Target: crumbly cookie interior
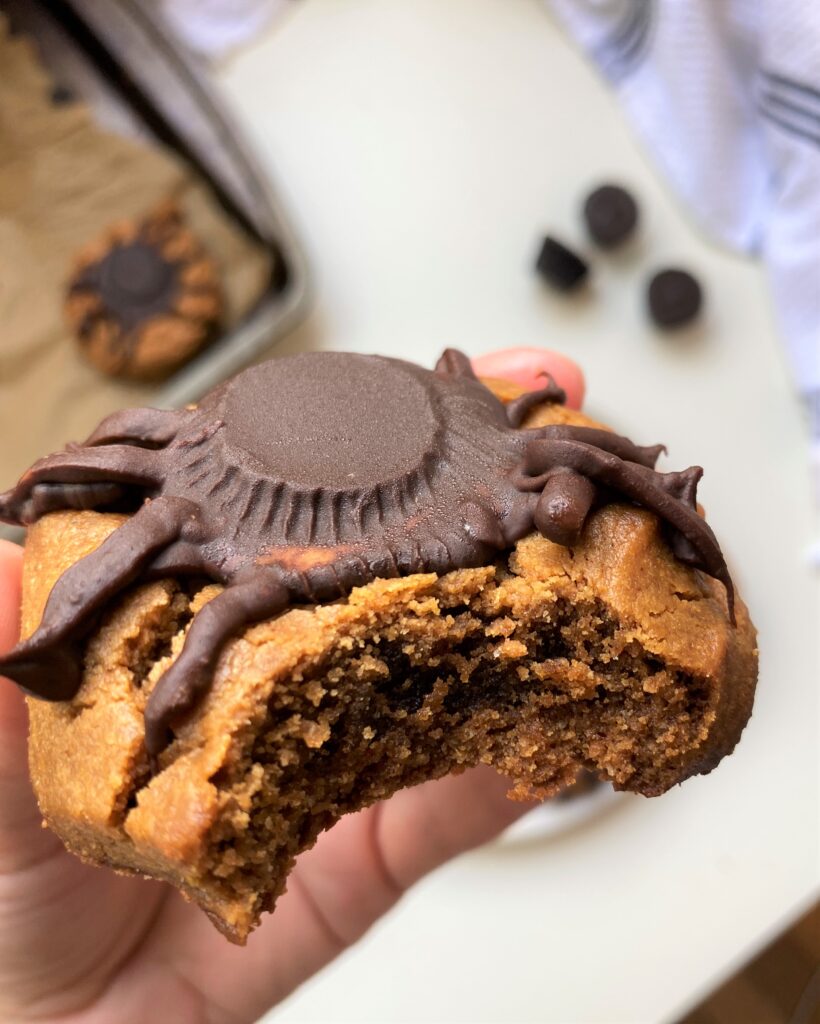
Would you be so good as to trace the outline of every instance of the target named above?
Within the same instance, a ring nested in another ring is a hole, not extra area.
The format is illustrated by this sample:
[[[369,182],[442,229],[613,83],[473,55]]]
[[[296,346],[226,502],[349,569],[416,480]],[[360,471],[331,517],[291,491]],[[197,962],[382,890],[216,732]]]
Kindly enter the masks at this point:
[[[708,690],[704,683],[647,652],[595,601],[577,607],[559,599],[524,622],[489,615],[480,601],[437,608],[435,613],[385,624],[377,636],[362,636],[299,679],[276,688],[257,723],[252,723],[237,759],[210,780],[218,787],[222,812],[209,834],[202,867],[228,902],[253,900],[248,910],[254,916],[270,908],[296,855],[340,816],[391,795],[394,791],[480,763],[492,764],[509,777],[513,794],[522,798],[546,796],[572,781],[581,765],[621,786],[653,794],[665,789],[677,760],[708,732]]]

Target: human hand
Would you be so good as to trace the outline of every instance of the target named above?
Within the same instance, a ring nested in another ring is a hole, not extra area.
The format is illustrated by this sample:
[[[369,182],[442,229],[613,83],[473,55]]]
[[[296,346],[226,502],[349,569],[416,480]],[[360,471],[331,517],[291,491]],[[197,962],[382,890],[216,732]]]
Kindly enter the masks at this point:
[[[56,836],[43,828],[27,772],[25,700],[15,685],[0,679],[0,1023],[61,1020],[65,1024],[142,1024],[147,1020],[169,1020],[183,1024],[251,1022],[359,938],[419,878],[451,858],[494,837],[530,807],[505,799],[508,782],[484,767],[400,792],[389,800],[342,819],[299,859],[276,909],[241,948],[228,944],[197,907],[187,904],[166,884],[121,876],[85,864],[66,852]],[[567,392],[569,405],[579,406],[583,395],[583,379],[577,367],[564,357],[535,349],[516,349],[481,357],[473,362],[479,375],[507,378],[532,389],[544,384],[537,374],[548,371]],[[0,541],[0,651],[10,648],[17,639],[22,555],[16,546]]]

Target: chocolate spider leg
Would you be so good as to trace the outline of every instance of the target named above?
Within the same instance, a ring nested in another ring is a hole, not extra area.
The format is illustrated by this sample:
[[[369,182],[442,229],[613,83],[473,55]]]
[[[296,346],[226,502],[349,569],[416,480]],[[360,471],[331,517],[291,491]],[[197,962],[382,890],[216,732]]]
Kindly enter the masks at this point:
[[[661,474],[664,488],[671,494],[678,498],[694,510],[697,510],[697,486],[703,475],[703,469],[699,466],[693,466],[681,471]]]
[[[539,473],[544,485],[548,480],[552,470],[569,469],[588,478],[596,484],[603,485],[652,511],[682,535],[691,545],[698,558],[697,567],[722,582],[726,589],[731,622],[735,624],[733,584],[719,545],[710,527],[697,512],[663,485],[664,475],[637,463],[628,462],[595,446],[568,439],[554,438],[532,441],[525,452],[525,471],[532,474]],[[679,479],[673,481],[673,491],[679,490]],[[540,478],[533,476],[532,482]]]
[[[202,554],[201,546],[195,541],[187,541],[183,539],[179,539],[171,546],[160,552],[146,569],[144,574],[146,579],[159,579],[175,576],[186,576],[199,575],[211,577],[218,577],[212,566],[208,566]]]
[[[537,390],[528,392],[506,404],[506,416],[511,427],[518,428],[531,409],[543,403],[562,404],[566,403],[566,392],[558,386],[553,377],[545,371],[541,376],[546,377],[548,382],[545,386]]]
[[[146,486],[158,486],[161,480],[161,464],[156,452],[128,445],[114,445],[95,448],[81,448],[52,455],[40,460],[23,475],[16,486],[0,496],[0,518],[18,525],[27,525],[38,518],[32,497],[35,486],[48,483],[56,486],[64,484],[78,485],[89,484],[98,487],[100,483],[131,484]],[[52,494],[48,504],[50,511],[57,507]],[[76,507],[76,503],[68,503],[63,507]],[[76,502],[76,487],[71,493]]]
[[[696,492],[697,486],[703,474],[702,467],[694,466],[683,471],[666,473],[662,475],[661,484],[664,488],[697,512],[697,503]],[[672,529],[668,532],[670,545],[677,558],[687,564],[696,566],[698,562],[698,553],[689,540],[676,530]]]
[[[96,613],[118,592],[138,578],[143,567],[154,559],[159,551],[173,543],[195,507],[184,499],[161,497],[147,504],[119,527],[94,551],[77,562],[59,577],[50,594],[39,626],[33,634],[0,659],[0,674],[11,678],[33,695],[49,700],[67,700],[74,696],[82,679],[80,659],[72,640],[92,628]]]
[[[465,354],[454,348],[446,348],[435,365],[434,372],[440,376],[478,380],[469,359]]]
[[[109,505],[123,497],[127,490],[123,485],[101,481],[97,483],[77,483],[73,484],[55,483],[41,483],[34,485],[29,496],[26,500],[26,522],[32,522],[53,511],[70,509],[77,510],[92,510]],[[0,519],[4,518],[1,506],[0,508]]]
[[[593,445],[627,461],[654,468],[660,454],[667,452],[665,445],[639,446],[624,437],[603,429],[565,424],[551,424],[527,432],[534,439],[555,439],[574,440]]]
[[[549,474],[536,504],[533,516],[534,525],[543,536],[563,546],[570,546],[577,541],[596,496],[596,486],[585,476],[567,469],[559,469]]]
[[[105,418],[84,443],[84,447],[104,445],[125,441],[135,441],[141,446],[161,446],[167,444],[175,438],[181,425],[194,413],[189,410],[162,410],[144,407],[118,411]]]
[[[148,700],[145,713],[146,747],[153,764],[171,740],[171,729],[174,722],[191,711],[208,690],[216,663],[226,642],[243,627],[284,610],[290,604],[290,595],[274,569],[254,569],[237,578],[195,615],[179,657],[158,682]]]
[[[713,538],[715,546],[719,545],[716,538],[698,509],[696,494],[697,485],[703,474],[702,467],[694,466],[679,472],[661,473],[640,469],[649,474],[657,485],[680,502],[681,506],[690,510],[694,521],[703,524],[704,529]],[[674,554],[683,563],[700,569],[704,568],[702,549],[680,528],[667,520],[667,539]],[[733,585],[724,561],[723,567],[726,578],[708,569],[709,573],[722,581],[726,587],[727,591],[731,620],[735,625]],[[723,557],[718,547],[718,552],[722,561]]]

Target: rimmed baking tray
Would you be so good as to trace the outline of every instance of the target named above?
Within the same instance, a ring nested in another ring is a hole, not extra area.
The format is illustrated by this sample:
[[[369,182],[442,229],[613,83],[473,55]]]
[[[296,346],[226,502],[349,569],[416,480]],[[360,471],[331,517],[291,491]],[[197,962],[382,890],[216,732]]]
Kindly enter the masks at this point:
[[[307,309],[309,295],[306,263],[266,172],[261,170],[249,146],[230,119],[209,80],[192,56],[179,44],[152,3],[131,0],[0,0],[0,10],[6,14],[13,28],[33,38],[49,72],[60,85],[87,102],[102,125],[137,138],[151,139],[175,150],[210,188],[218,202],[249,236],[271,253],[273,270],[263,292],[239,323],[157,389],[151,401],[159,407],[175,407],[198,398],[215,384],[243,366],[299,321]]]
[[[200,355],[152,391],[149,403],[157,407],[177,407],[194,400],[259,355],[302,318],[310,301],[306,262],[266,171],[261,170],[254,155],[195,58],[178,42],[150,0],[0,0],[0,11],[7,17],[12,29],[33,39],[41,60],[60,90],[87,103],[100,127],[174,150],[206,185],[229,218],[270,257],[271,272],[259,295],[238,321]],[[0,525],[0,535],[19,540],[22,531]]]

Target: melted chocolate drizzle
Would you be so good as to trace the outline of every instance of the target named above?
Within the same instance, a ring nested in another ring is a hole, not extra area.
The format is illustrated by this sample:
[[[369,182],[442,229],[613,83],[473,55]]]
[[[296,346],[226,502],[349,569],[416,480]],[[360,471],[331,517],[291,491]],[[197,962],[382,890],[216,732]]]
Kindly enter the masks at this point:
[[[118,322],[124,332],[130,332],[155,317],[165,315],[173,310],[180,286],[180,266],[166,259],[157,245],[139,239],[133,242],[114,245],[99,262],[89,265],[77,277],[70,288],[74,292],[90,292],[98,294],[104,311]],[[95,321],[94,316],[88,316],[84,333],[86,334]]]
[[[103,508],[130,495],[143,503],[99,548],[65,571],[53,588],[37,631],[0,660],[0,670],[33,695],[52,700],[71,699],[82,681],[82,643],[108,602],[130,584],[168,576],[205,575],[226,588],[195,616],[181,653],[152,691],[145,711],[146,745],[155,768],[176,727],[207,693],[224,642],[249,624],[274,615],[295,603],[333,600],[372,579],[485,565],[534,528],[558,544],[573,545],[593,507],[623,499],[653,510],[664,522],[677,557],[724,582],[733,622],[733,587],[717,541],[695,506],[700,467],[664,475],[653,468],[663,446],[641,447],[606,430],[560,425],[523,429],[521,423],[534,404],[565,400],[553,381],[505,406],[477,379],[466,356],[447,349],[433,373],[403,360],[339,353],[312,353],[277,359],[245,371],[208,394],[197,408],[170,412],[139,408],[108,416],[85,443],[38,461],[0,501],[0,519],[24,525],[55,509]]]

